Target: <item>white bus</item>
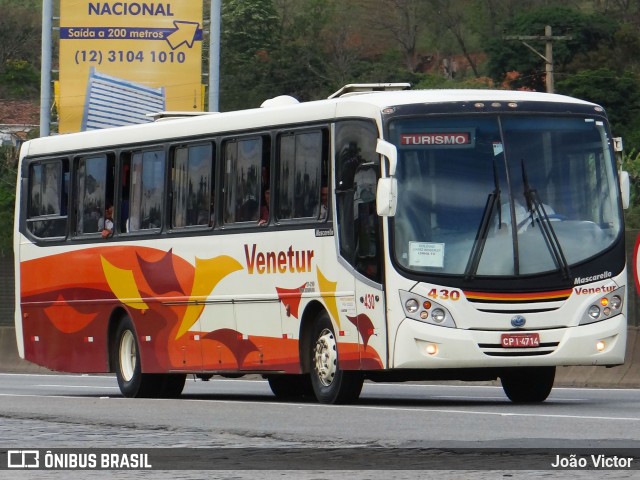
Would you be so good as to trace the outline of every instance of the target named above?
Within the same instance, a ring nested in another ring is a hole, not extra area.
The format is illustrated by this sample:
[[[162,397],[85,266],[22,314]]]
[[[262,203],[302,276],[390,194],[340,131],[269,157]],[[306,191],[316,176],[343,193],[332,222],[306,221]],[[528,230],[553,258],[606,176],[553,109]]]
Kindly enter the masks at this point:
[[[557,365],[622,365],[625,356],[627,280],[622,210],[628,198],[628,177],[616,171],[615,148],[602,107],[565,96],[516,91],[408,90],[405,84],[349,85],[325,100],[301,103],[290,97],[278,97],[256,109],[158,121],[154,123],[36,139],[25,143],[21,151],[15,216],[16,336],[21,358],[63,372],[115,372],[123,396],[180,396],[188,373],[207,381],[212,375],[262,374],[277,397],[293,398],[313,395],[324,404],[356,401],[364,381],[448,380],[483,381],[500,379],[506,395],[514,402],[544,402],[552,388]]]

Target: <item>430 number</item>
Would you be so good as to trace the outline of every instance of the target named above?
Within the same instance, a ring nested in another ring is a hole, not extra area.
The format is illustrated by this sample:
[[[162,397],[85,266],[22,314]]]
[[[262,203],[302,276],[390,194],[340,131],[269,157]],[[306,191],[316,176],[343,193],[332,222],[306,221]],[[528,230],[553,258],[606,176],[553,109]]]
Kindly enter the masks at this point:
[[[434,288],[429,291],[428,296],[429,297],[435,300],[438,299],[443,300],[447,300],[456,301],[460,299],[460,291],[454,290],[442,289],[438,290]]]

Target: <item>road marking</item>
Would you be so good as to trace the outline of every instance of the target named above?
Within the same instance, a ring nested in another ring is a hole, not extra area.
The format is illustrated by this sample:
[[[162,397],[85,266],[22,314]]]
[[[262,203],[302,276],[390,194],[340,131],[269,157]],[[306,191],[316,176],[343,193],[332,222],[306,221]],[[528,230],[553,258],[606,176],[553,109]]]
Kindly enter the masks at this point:
[[[465,384],[448,384],[426,383],[414,384],[416,383],[401,383],[378,382],[374,383],[365,383],[364,388],[367,389],[385,385],[406,388],[427,388],[434,387],[459,388],[467,388],[471,387],[476,388],[497,389],[502,390],[502,387],[498,385],[477,385],[472,382]],[[48,373],[43,374],[37,373],[0,373],[0,376],[43,377],[80,378],[103,379],[110,381],[116,379],[115,374],[70,374]],[[635,388],[601,388],[579,387],[555,387],[554,385],[552,392],[560,390],[569,391],[595,391],[604,392],[608,391],[637,393],[640,391]],[[216,377],[209,382],[202,382],[198,381],[197,383],[209,384],[230,382],[237,383],[268,383],[264,380],[260,379],[228,379]],[[463,398],[470,398],[466,396]]]
[[[286,408],[294,406],[298,408],[346,409],[380,411],[399,411],[411,413],[434,413],[439,415],[446,414],[509,417],[530,417],[553,419],[567,419],[607,421],[640,422],[640,417],[615,417],[580,415],[544,414],[528,412],[515,413],[507,412],[494,412],[451,409],[388,407],[384,407],[361,405],[336,405],[301,403],[291,403],[267,401],[259,401],[260,406],[276,406]],[[233,404],[241,404],[256,405],[255,401],[204,399],[194,399],[185,398],[178,400],[183,402]],[[77,400],[81,398],[93,399],[90,397],[83,397],[56,395],[44,395],[0,393],[0,397],[28,397],[70,399]],[[121,400],[132,400],[124,397],[117,396],[115,397],[102,397],[102,398],[116,401]],[[175,401],[175,399],[145,399],[146,402],[155,401]]]
[[[260,405],[278,406],[288,408],[292,405],[302,408],[344,408],[379,411],[402,411],[416,413],[459,414],[510,417],[532,417],[554,419],[566,419],[618,421],[624,421],[639,422],[640,418],[632,417],[617,417],[555,414],[546,414],[526,412],[519,413],[478,411],[441,408],[399,407],[391,407],[364,405],[343,406],[306,403],[285,403],[260,400]],[[423,384],[378,383],[380,384],[367,384],[367,389],[384,385],[405,388],[420,388],[427,389],[434,386],[452,388],[483,388],[502,389],[497,386]],[[109,376],[42,374],[26,374],[0,373],[0,376],[26,376],[56,378],[84,378],[101,379],[113,381],[115,377]],[[493,397],[453,396],[439,395],[437,396],[426,396],[423,400],[463,399],[468,401],[505,400],[499,406],[510,406],[505,397]],[[98,386],[82,385],[78,386],[53,384],[41,384],[35,386],[54,388],[86,388],[118,390],[117,386]],[[79,399],[74,396],[0,393],[4,397],[30,397]],[[267,384],[266,380],[216,379],[211,385],[232,382],[236,384]],[[229,404],[240,403],[254,404],[257,402],[250,401],[203,399],[196,399],[184,398],[180,401],[195,402],[212,402]],[[578,391],[591,390],[600,391],[614,390],[618,392],[625,391],[637,393],[637,389],[597,389],[575,388],[554,388],[554,390],[565,390]],[[589,401],[585,399],[564,399],[550,397],[551,401],[557,403],[566,402]],[[114,400],[128,400],[120,395],[106,398]],[[165,399],[147,399],[144,401],[168,401]],[[198,382],[196,386],[204,386],[204,382]],[[210,393],[214,398],[216,393]],[[190,392],[201,394],[201,392]]]
[[[36,387],[43,387],[66,388],[78,388],[99,389],[113,389],[118,390],[120,389],[116,386],[103,386],[81,385],[66,385],[46,384],[43,384],[39,385],[33,385]]]
[[[98,375],[84,374],[58,374],[54,373],[48,374],[22,373],[0,373],[0,376],[30,377],[46,377],[50,378],[54,377],[67,378],[81,378],[104,379],[111,379],[115,378],[115,374],[102,374]]]
[[[259,405],[270,405],[290,407],[294,405],[299,408],[305,407],[316,408],[329,408],[366,410],[385,411],[401,411],[414,413],[423,412],[421,413],[452,414],[483,415],[509,417],[532,417],[562,419],[596,420],[617,421],[627,421],[640,422],[640,418],[636,417],[615,417],[597,416],[577,415],[543,414],[528,412],[517,413],[501,412],[493,412],[466,410],[450,409],[389,407],[382,407],[362,405],[336,405],[320,404],[298,403],[291,403],[260,401]],[[183,399],[184,401],[193,402],[212,402],[230,404],[244,403],[251,404],[256,402],[245,401],[190,399]],[[509,402],[505,405],[511,405]]]

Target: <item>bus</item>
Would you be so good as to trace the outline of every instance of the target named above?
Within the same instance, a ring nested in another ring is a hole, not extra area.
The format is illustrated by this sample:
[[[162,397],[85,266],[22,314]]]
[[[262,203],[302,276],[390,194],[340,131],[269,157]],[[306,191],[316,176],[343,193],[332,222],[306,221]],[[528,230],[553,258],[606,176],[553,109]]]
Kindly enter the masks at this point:
[[[629,176],[617,170],[617,141],[611,136],[605,111],[596,104],[556,94],[490,90],[413,90],[406,84],[358,84],[346,86],[326,99],[301,103],[289,95],[269,99],[258,109],[177,117],[160,114],[155,122],[34,139],[25,143],[20,152],[14,231],[16,294],[15,332],[20,357],[58,372],[114,373],[125,397],[175,397],[181,395],[188,374],[205,381],[214,376],[262,375],[277,398],[315,397],[321,403],[346,403],[358,400],[364,381],[498,381],[511,402],[543,402],[552,390],[557,366],[582,365],[615,366],[625,362],[627,283],[623,215],[629,199]]]

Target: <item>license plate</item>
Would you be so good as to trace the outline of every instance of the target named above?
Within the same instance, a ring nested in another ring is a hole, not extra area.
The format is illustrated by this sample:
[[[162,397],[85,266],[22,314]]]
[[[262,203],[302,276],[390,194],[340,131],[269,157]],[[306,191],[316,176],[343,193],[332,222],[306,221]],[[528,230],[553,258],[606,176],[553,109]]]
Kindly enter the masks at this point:
[[[540,346],[540,341],[539,334],[537,333],[513,334],[510,333],[506,334],[501,334],[501,343],[503,348],[532,348]]]

